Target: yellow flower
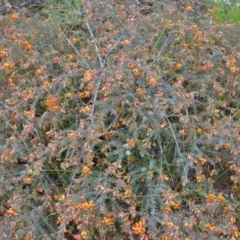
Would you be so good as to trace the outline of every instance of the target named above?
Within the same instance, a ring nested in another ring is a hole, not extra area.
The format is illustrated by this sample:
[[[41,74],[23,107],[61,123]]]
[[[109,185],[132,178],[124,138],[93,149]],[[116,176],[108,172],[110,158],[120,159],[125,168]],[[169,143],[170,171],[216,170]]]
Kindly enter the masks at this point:
[[[203,181],[205,178],[205,176],[203,175],[197,175],[196,177],[196,181],[199,182]]]
[[[86,231],[83,231],[82,230],[81,235],[84,240],[87,236],[88,235]]]
[[[39,69],[35,70],[34,74],[35,72],[35,75],[40,75],[42,71],[40,70],[42,69]]]
[[[201,157],[199,159],[202,164],[205,164],[207,161],[205,158]]]
[[[30,176],[33,172],[33,170],[31,169],[30,170],[29,168],[28,173]]]
[[[182,68],[182,64],[181,63],[177,63],[176,66],[176,67],[178,70]]]
[[[141,88],[138,87],[136,90],[137,93],[140,94],[143,92]]]
[[[69,60],[72,60],[74,56],[73,54],[69,54],[68,57]]]
[[[73,45],[74,44],[78,42],[78,38],[73,37],[72,40]]]
[[[225,198],[221,192],[218,197],[218,200],[222,201],[222,200],[226,199]]]
[[[84,166],[82,172],[83,175],[88,175],[92,174],[92,173],[91,169],[87,166]]]
[[[236,230],[234,233],[235,237],[240,237],[240,231]]]
[[[130,44],[130,41],[126,39],[127,40],[124,40],[122,44],[125,46]]]
[[[150,77],[148,81],[151,86],[154,87],[156,86],[156,82],[155,78],[151,77]]]
[[[61,196],[60,195],[58,199],[61,201],[64,201],[66,197],[63,193]]]
[[[183,36],[184,35],[184,31],[180,30],[179,32],[179,36]]]
[[[203,132],[204,131],[200,128],[197,128],[197,132],[198,134],[202,134]]]
[[[168,228],[172,228],[174,226],[173,222],[167,222],[167,224],[166,224]]]
[[[190,6],[187,6],[187,11],[192,11],[194,9]]]
[[[139,70],[136,68],[135,68],[132,70],[134,75],[138,75],[139,74]]]
[[[231,72],[234,73],[240,70],[239,69],[239,68],[235,66],[231,66],[230,69]]]
[[[223,146],[226,150],[227,149],[231,146],[227,143],[224,143]]]

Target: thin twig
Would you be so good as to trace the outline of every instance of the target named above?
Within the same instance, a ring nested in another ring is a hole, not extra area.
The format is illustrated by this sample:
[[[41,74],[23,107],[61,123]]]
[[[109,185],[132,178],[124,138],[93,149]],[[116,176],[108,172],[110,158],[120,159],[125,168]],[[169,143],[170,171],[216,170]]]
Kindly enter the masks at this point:
[[[99,61],[100,67],[101,71],[102,70],[104,66],[104,62],[100,55],[98,46],[97,41],[95,37],[88,21],[88,19],[84,18],[83,20],[85,24],[86,25],[88,30],[93,42],[97,56]]]

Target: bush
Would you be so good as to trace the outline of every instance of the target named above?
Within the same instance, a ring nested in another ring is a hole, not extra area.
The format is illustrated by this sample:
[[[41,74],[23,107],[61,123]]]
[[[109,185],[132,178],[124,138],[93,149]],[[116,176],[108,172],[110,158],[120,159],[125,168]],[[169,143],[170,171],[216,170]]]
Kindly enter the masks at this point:
[[[214,8],[203,3],[151,2],[147,4],[135,1],[125,5],[120,1],[82,1],[77,3],[65,0],[55,4],[50,4],[38,14],[30,18],[20,12],[1,17],[2,35],[0,42],[1,66],[0,84],[1,88],[0,114],[1,128],[0,148],[1,156],[1,234],[2,239],[197,239],[236,239],[240,236],[239,215],[239,158],[240,154],[239,141],[240,92],[239,81],[239,48],[238,43],[239,25],[210,23],[209,19],[213,16]]]

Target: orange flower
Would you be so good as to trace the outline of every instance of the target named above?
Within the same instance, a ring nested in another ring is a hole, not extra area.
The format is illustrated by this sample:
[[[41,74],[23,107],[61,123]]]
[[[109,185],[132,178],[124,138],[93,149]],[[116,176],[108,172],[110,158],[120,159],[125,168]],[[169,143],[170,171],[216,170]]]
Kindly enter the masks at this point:
[[[33,49],[33,45],[28,42],[29,41],[24,41],[23,46],[24,44],[24,47],[28,50],[32,50]]]
[[[173,202],[172,205],[173,208],[176,209],[180,209],[181,203],[179,202]]]
[[[81,209],[86,210],[93,210],[94,206],[95,206],[93,201],[88,201],[90,202],[79,203],[76,207],[77,210],[83,210]]]
[[[135,143],[135,140],[133,139],[131,139],[128,141],[128,145],[132,147],[134,147]]]
[[[171,239],[167,236],[164,236],[160,239],[163,240],[168,240]]]
[[[212,231],[217,227],[215,226],[210,224],[206,224],[206,230],[208,231]]]
[[[6,57],[7,56],[7,52],[4,50],[0,50],[0,54],[2,57]]]
[[[217,198],[215,194],[210,193],[210,195],[209,193],[206,197],[207,202],[210,203],[212,203],[215,202],[213,203],[217,202]]]
[[[143,219],[139,221],[140,222],[135,223],[133,227],[132,228],[136,235],[137,234],[144,234],[146,230],[144,226],[145,224],[145,220]]]
[[[130,68],[133,68],[134,66],[135,65],[131,62],[128,62],[127,66]]]
[[[203,32],[201,31],[197,31],[197,32],[194,37],[194,39],[198,40],[202,39],[203,35]]]
[[[27,184],[31,184],[31,178],[27,177],[26,177],[24,179],[23,177],[23,182]]]
[[[10,209],[6,210],[6,214],[9,216],[13,216],[17,214],[16,213],[11,207]]]
[[[94,74],[93,70],[89,70],[91,69],[87,70],[86,70],[84,74],[84,77],[89,81],[93,81],[94,79]]]
[[[113,217],[104,217],[102,221],[104,223],[108,225],[112,225],[114,222],[114,221]]]
[[[164,206],[164,211],[167,213],[172,212],[172,209],[170,207],[166,206],[165,208]]]
[[[44,82],[44,87],[48,88],[51,87],[51,83],[47,80],[45,81]]]
[[[129,189],[128,188],[125,192],[125,196],[126,198],[130,198],[132,194],[132,191]]]
[[[90,92],[89,91],[86,91],[82,92],[78,94],[79,98],[88,98],[90,96]]]
[[[88,166],[84,166],[82,172],[83,175],[86,176],[92,174],[92,172],[91,170]]]
[[[18,18],[18,14],[16,13],[12,13],[14,14],[11,14],[10,18],[13,20],[19,19]]]
[[[8,63],[4,63],[3,67],[6,69],[13,69],[15,67],[15,63],[11,62],[6,62]]]
[[[193,11],[193,8],[191,6],[187,6],[187,11]]]
[[[129,163],[133,163],[135,161],[134,157],[130,156],[127,158],[128,162]]]
[[[54,112],[58,111],[60,107],[57,101],[56,97],[51,97],[47,99],[46,102],[47,108],[49,111],[53,111]]]

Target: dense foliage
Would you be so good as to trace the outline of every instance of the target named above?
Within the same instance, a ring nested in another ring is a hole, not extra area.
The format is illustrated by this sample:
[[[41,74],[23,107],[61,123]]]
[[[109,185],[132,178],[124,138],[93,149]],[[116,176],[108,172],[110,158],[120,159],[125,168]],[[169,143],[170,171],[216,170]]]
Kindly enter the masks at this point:
[[[129,1],[113,0],[50,1],[33,16],[24,10],[0,17],[0,130],[0,220],[0,239],[9,239],[192,239],[239,239],[240,235],[240,127],[240,83],[239,76],[240,48],[239,39],[240,25],[231,21],[219,22],[217,18],[218,5],[211,4],[207,1]]]

